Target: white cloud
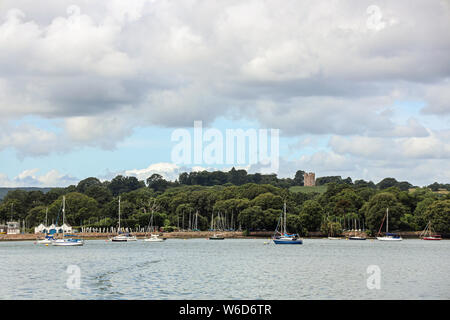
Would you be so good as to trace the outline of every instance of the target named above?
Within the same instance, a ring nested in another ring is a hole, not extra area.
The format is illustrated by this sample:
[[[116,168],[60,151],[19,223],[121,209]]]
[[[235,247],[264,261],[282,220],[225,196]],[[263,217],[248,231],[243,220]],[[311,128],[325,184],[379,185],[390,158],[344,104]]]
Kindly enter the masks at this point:
[[[333,151],[339,154],[346,155],[346,154],[367,159],[392,160],[408,162],[417,159],[450,159],[450,141],[449,139],[450,131],[438,131],[436,132],[430,132],[429,136],[419,137],[395,138],[387,138],[356,136],[346,138],[339,136],[332,136],[329,141],[329,145]]]
[[[96,116],[92,117],[76,117],[68,118],[65,122],[65,131],[67,132],[69,139],[76,144],[100,146],[105,149],[113,149],[119,141],[123,140],[123,138],[131,133],[132,129],[130,125],[127,125],[126,119],[115,116],[107,117]]]
[[[62,174],[56,170],[51,170],[43,174],[39,174],[40,169],[34,168],[36,169],[29,169],[25,170],[16,176],[11,179],[5,174],[0,173],[0,186],[5,187],[66,187],[72,184],[78,184],[78,179],[74,177],[67,175]]]
[[[23,158],[30,155],[39,156],[47,155],[50,150],[56,150],[62,152],[69,149],[69,146],[64,145],[57,133],[48,131],[28,124],[24,124],[16,126],[10,126],[4,123],[0,129],[0,150],[7,148],[12,148],[16,150],[18,158]]]
[[[424,115],[437,115],[443,119],[449,116],[450,38],[445,36],[450,28],[450,7],[446,1],[395,1],[376,4],[381,14],[379,27],[370,28],[373,1],[363,0],[299,2],[295,0],[277,1],[144,1],[95,1],[79,0],[41,1],[39,7],[31,0],[5,0],[0,3],[0,117],[3,123],[0,132],[0,149],[14,148],[19,157],[36,156],[87,146],[111,149],[120,141],[131,135],[134,127],[157,126],[168,127],[191,126],[194,120],[202,120],[207,124],[222,116],[251,119],[263,127],[280,128],[283,135],[334,135],[330,142],[333,154],[318,154],[302,160],[305,164],[312,161],[335,168],[352,166],[347,156],[369,159],[385,154],[386,159],[447,159],[447,143],[432,121],[425,122],[408,114],[396,119],[397,101],[425,102]],[[40,118],[55,119],[57,128],[17,125],[17,121],[31,115]]]
[[[439,116],[443,116],[449,114],[450,114],[450,81],[448,78],[447,81],[431,87],[427,88],[426,92],[426,96],[428,103],[425,108],[421,111],[426,114],[434,114]]]
[[[178,165],[171,163],[157,163],[149,165],[147,168],[141,169],[135,169],[127,170],[123,173],[128,176],[135,176],[140,180],[144,180],[144,181],[148,178],[153,174],[158,174],[162,175],[165,179],[172,180],[178,179],[179,174],[182,172],[180,167]]]

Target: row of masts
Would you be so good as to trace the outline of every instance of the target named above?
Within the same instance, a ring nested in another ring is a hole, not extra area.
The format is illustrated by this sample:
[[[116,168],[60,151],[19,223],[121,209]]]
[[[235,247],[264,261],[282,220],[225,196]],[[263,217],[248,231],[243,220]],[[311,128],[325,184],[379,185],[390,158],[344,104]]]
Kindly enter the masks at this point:
[[[199,215],[198,210],[193,214],[191,209],[189,212],[187,226],[185,226],[185,213],[183,209],[181,217],[181,222],[180,220],[180,216],[178,213],[177,218],[177,226],[178,230],[186,231],[186,230],[190,231],[194,231],[199,230],[198,225],[198,217]]]
[[[236,230],[236,223],[234,217],[234,213],[231,214],[231,217],[228,217],[226,213],[224,215],[219,212],[218,212],[216,217],[214,217],[214,213],[212,214],[211,219],[211,230],[216,230],[223,231],[227,230],[232,231]],[[241,226],[239,224],[239,230],[241,230]]]
[[[336,217],[335,216],[334,222],[339,222],[342,227],[344,231],[364,231],[365,229],[365,220],[363,219],[361,224],[361,219],[356,219],[341,217],[340,218]],[[330,220],[327,217],[328,221]]]

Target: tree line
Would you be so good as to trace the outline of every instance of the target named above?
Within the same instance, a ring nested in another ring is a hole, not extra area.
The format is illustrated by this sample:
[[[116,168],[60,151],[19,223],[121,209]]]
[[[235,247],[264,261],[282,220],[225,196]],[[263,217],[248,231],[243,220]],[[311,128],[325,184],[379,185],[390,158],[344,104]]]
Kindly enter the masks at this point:
[[[279,178],[275,175],[249,174],[244,170],[233,169],[228,172],[212,171],[182,173],[174,183],[155,173],[145,181],[120,175],[109,181],[102,181],[92,176],[66,188],[52,188],[49,192],[18,190],[9,191],[0,204],[0,221],[23,220],[30,228],[45,222],[46,213],[49,223],[61,223],[61,212],[62,196],[66,196],[66,221],[74,227],[84,226],[98,228],[116,227],[118,218],[118,197],[121,196],[121,226],[133,228],[148,226],[152,214],[154,224],[167,231],[190,228],[195,215],[198,229],[209,230],[213,218],[216,225],[231,229],[271,231],[275,229],[284,204],[287,203],[287,226],[290,231],[306,235],[310,232],[319,231],[330,234],[335,234],[355,226],[353,222],[358,221],[359,228],[363,227],[372,235],[378,231],[387,207],[390,213],[390,231],[421,231],[430,220],[434,230],[444,234],[450,234],[450,194],[434,192],[448,189],[448,184],[440,184],[436,187],[414,187],[410,183],[392,178],[386,178],[376,184],[371,181],[344,179],[338,176],[317,178],[318,184],[327,186],[325,193],[294,191],[291,187],[303,185],[303,171],[299,170],[293,178]]]

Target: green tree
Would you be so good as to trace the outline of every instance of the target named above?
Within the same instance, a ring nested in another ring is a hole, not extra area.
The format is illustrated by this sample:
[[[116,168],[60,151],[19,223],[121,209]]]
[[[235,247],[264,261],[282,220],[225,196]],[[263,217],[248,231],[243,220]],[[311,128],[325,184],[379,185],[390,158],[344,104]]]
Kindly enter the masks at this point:
[[[283,202],[282,198],[278,195],[275,195],[269,192],[258,195],[257,197],[256,197],[251,201],[252,205],[261,207],[263,210],[272,209],[279,209],[283,206]]]
[[[167,181],[160,175],[155,173],[147,179],[147,186],[155,191],[159,191],[162,192],[166,190],[169,186],[170,184],[171,183]]]
[[[425,217],[426,221],[431,221],[433,230],[437,232],[449,234],[450,232],[450,200],[437,200],[430,205],[425,212]]]
[[[323,209],[319,202],[315,200],[307,200],[302,206],[300,210],[300,217],[302,226],[309,231],[316,231],[320,228],[323,217]]]
[[[110,184],[108,184],[108,187],[114,196],[118,196],[120,194],[129,192],[140,188],[145,187],[145,183],[143,181],[139,181],[136,177],[131,176],[129,177],[125,177],[121,175],[117,175],[114,179],[113,178]]]
[[[394,178],[385,178],[382,180],[376,185],[378,189],[382,190],[387,188],[396,186],[398,183],[398,181]]]
[[[95,185],[91,185],[85,189],[84,193],[88,196],[94,199],[100,204],[102,205],[112,200],[113,196],[111,192],[106,186],[102,185],[94,184]]]
[[[367,205],[364,209],[365,209],[364,216],[365,214],[366,227],[370,230],[377,233],[381,225],[384,217],[386,213],[386,209],[389,208],[389,226],[390,230],[397,230],[400,225],[400,221],[401,217],[405,215],[408,211],[406,207],[398,200],[394,194],[387,192],[381,192],[371,198]],[[384,221],[384,225],[387,223]]]
[[[76,188],[78,192],[83,193],[85,193],[88,188],[92,186],[99,186],[101,185],[101,181],[98,179],[94,177],[89,177],[79,182]]]
[[[305,185],[304,184],[304,175],[305,171],[301,170],[299,170],[295,173],[294,180],[293,178],[294,185],[301,186]]]

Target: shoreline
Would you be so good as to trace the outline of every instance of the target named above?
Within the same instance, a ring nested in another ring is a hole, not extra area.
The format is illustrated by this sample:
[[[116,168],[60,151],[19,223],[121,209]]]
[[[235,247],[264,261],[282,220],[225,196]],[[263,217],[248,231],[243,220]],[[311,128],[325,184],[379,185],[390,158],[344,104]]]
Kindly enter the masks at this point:
[[[159,232],[158,234],[162,237],[169,239],[183,239],[206,238],[214,235],[214,232],[208,231],[194,231],[190,232],[186,231],[187,232]],[[261,231],[249,232],[248,236],[241,231],[223,231],[225,232],[218,232],[225,237],[223,238],[234,239],[261,239],[272,238],[273,232]],[[0,241],[35,241],[44,238],[44,234],[0,234]],[[115,233],[75,233],[74,236],[89,240],[106,240],[118,234]],[[411,231],[409,232],[399,232],[398,234],[405,239],[420,239],[419,237],[420,231]],[[319,232],[310,232],[309,235],[301,238],[308,239],[326,239],[329,237]],[[346,232],[341,235],[335,237],[345,239],[356,234],[353,232]],[[131,233],[139,239],[143,239],[149,236],[149,233]],[[364,232],[358,232],[357,236],[365,236],[367,240],[376,239],[376,237],[368,237]]]

